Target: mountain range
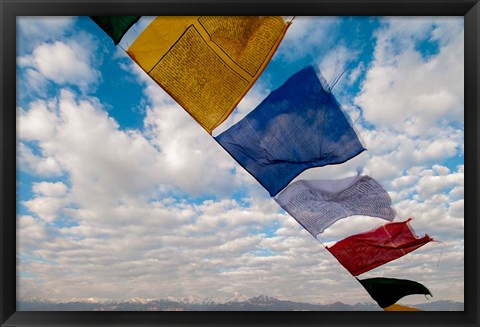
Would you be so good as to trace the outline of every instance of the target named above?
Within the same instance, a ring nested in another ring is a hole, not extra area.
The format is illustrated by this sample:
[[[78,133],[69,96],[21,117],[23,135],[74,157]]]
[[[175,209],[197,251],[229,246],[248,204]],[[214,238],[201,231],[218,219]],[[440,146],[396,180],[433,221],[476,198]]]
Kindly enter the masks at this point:
[[[246,299],[240,296],[236,296],[225,301],[209,298],[201,298],[192,296],[182,299],[149,299],[133,298],[126,300],[100,300],[92,298],[58,303],[40,299],[31,299],[17,302],[17,310],[22,311],[383,311],[377,304],[368,302],[364,303],[358,303],[353,305],[337,302],[330,304],[315,304],[276,299],[276,298],[264,295],[255,297]],[[446,301],[432,301],[432,302],[416,304],[411,306],[428,311],[464,311],[464,304],[460,302]]]

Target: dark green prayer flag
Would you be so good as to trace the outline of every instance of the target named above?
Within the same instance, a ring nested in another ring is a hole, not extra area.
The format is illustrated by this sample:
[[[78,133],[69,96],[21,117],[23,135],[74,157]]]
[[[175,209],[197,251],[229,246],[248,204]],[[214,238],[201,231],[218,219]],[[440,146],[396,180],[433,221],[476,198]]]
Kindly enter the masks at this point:
[[[141,16],[90,16],[90,18],[108,34],[112,39],[116,46],[120,41],[126,32],[139,20]]]
[[[396,303],[397,301],[405,296],[415,294],[423,294],[432,296],[430,292],[426,287],[419,283],[414,281],[401,279],[389,278],[370,278],[368,279],[358,280],[364,287],[370,295],[378,304],[382,308],[388,307]]]

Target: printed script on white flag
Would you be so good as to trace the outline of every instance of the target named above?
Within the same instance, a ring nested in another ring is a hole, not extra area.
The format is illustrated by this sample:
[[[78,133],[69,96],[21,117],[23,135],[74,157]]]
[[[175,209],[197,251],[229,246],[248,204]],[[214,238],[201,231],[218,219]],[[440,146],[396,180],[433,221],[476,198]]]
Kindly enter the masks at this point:
[[[377,217],[392,221],[396,214],[395,210],[391,207],[391,199],[386,191],[379,183],[369,176],[365,176],[357,175],[357,176],[336,180],[300,180],[293,183],[288,186],[279,194],[274,198],[276,202],[294,218],[308,231],[315,237],[338,220],[354,215],[361,215]]]

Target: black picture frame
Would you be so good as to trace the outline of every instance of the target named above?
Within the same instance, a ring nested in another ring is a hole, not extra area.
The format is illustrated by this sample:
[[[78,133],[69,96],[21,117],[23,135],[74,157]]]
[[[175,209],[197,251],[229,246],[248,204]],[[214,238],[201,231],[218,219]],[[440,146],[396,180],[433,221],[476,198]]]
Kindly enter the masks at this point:
[[[478,326],[480,322],[478,270],[479,256],[479,186],[478,165],[479,155],[478,146],[480,121],[478,113],[479,109],[480,5],[477,0],[402,0],[387,1],[381,0],[298,0],[260,1],[248,0],[143,0],[91,1],[69,0],[30,0],[24,1],[0,0],[0,24],[1,34],[0,53],[1,65],[0,96],[1,100],[0,137],[1,148],[0,173],[1,190],[0,243],[0,326],[190,326],[399,326]],[[16,44],[15,33],[17,16],[112,15],[192,15],[244,15],[373,16],[464,16],[465,22],[465,223],[465,310],[461,312],[235,312],[43,312],[16,311],[16,109]]]

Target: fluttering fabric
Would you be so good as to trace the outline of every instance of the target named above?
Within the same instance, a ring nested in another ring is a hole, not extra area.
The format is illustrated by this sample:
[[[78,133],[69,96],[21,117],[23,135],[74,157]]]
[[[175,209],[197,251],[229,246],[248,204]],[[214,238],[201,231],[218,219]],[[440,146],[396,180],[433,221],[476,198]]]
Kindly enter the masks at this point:
[[[263,71],[278,47],[289,25],[279,16],[196,16],[174,17],[159,16],[139,36],[127,51],[131,58],[209,133],[226,119]]]
[[[242,120],[214,139],[273,196],[283,191],[274,199],[315,237],[338,220],[355,214],[373,216],[392,221],[395,215],[388,193],[372,178],[361,175],[340,180],[300,180],[285,188],[298,174],[309,168],[342,163],[356,156],[365,150],[328,86],[316,67],[308,66],[290,77],[281,87],[274,91],[255,109]],[[289,25],[280,16],[189,16],[185,17],[158,17],[144,30],[127,51],[129,56],[210,134],[226,119],[262,73],[281,42]],[[350,236],[327,248],[352,275],[356,276],[396,259],[424,245],[432,240],[428,235],[418,239],[408,224],[409,219],[403,222],[387,224],[368,232]],[[373,278],[360,280],[356,278],[384,311],[423,311],[394,303],[403,297],[412,294],[432,294],[422,285],[413,281],[388,278]],[[116,46],[141,16],[90,16],[110,37]]]
[[[338,220],[354,215],[364,215],[377,217],[392,221],[396,214],[395,210],[391,207],[391,199],[386,191],[379,183],[369,176],[358,176],[335,180],[302,180],[296,181],[289,185],[275,197],[275,201],[315,237]]]
[[[141,16],[89,16],[97,25],[103,29],[106,34],[110,36],[116,46],[128,30],[139,20]]]
[[[273,196],[283,189],[293,178],[306,169],[313,167],[343,163],[365,150],[352,127],[332,94],[324,87],[325,83],[318,78],[316,68],[308,66],[289,78],[283,85],[273,92],[256,108],[240,121],[216,137],[219,144],[242,166]]]
[[[373,299],[377,302],[380,307],[385,308],[394,304],[403,297],[414,294],[420,294],[432,296],[429,290],[425,286],[418,282],[404,279],[386,278],[378,277],[380,278],[371,278],[360,280],[359,281],[367,291]]]
[[[425,311],[417,308],[401,305],[397,304],[393,304],[393,305],[383,308],[384,311]]]
[[[345,268],[354,276],[356,276],[396,259],[424,245],[433,240],[433,239],[426,234],[420,238],[416,237],[408,223],[412,219],[410,218],[405,221],[388,223],[370,231],[350,236],[336,243],[332,246],[326,247]]]

